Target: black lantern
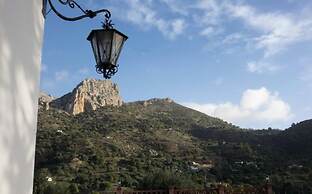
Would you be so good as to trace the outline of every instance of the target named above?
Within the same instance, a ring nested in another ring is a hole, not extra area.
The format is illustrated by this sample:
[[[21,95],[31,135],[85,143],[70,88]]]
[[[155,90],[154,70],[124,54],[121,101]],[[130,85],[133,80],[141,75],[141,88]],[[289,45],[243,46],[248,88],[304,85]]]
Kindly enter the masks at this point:
[[[118,70],[118,66],[117,62],[123,46],[128,37],[122,33],[114,29],[110,19],[111,15],[110,11],[106,9],[101,9],[96,11],[88,10],[83,9],[75,0],[58,0],[58,2],[64,5],[68,5],[71,9],[72,8],[78,7],[84,14],[74,17],[69,17],[65,16],[58,11],[53,4],[51,0],[43,0],[43,9],[42,11],[45,18],[50,11],[47,11],[47,5],[49,4],[52,11],[59,17],[64,20],[69,21],[76,21],[80,20],[84,18],[94,18],[97,14],[101,13],[105,13],[105,21],[103,24],[103,29],[93,30],[91,32],[87,39],[91,42],[92,48],[95,56],[96,62],[96,71],[101,74],[107,79],[111,78]]]
[[[96,62],[96,71],[101,74],[103,74],[104,78],[108,79],[115,74],[118,70],[118,66],[117,62],[124,44],[124,43],[128,38],[127,36],[120,32],[115,29],[113,29],[111,23],[105,23],[103,29],[92,30],[90,34],[87,39],[90,41],[94,54]]]

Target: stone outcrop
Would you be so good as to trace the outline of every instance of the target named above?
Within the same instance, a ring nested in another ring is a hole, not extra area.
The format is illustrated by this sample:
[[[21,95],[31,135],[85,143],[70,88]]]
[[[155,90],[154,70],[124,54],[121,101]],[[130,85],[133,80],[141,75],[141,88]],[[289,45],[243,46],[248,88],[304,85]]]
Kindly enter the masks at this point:
[[[63,110],[69,113],[75,115],[87,111],[92,111],[104,106],[121,106],[123,102],[119,94],[119,90],[117,84],[112,83],[110,80],[104,80],[86,79],[79,84],[72,92],[52,101],[49,103],[51,107]]]
[[[162,98],[164,99],[160,98],[154,98],[140,102],[142,103],[144,107],[146,107],[150,105],[152,105],[156,103],[167,104],[173,103],[174,101],[172,99],[168,98]]]
[[[39,108],[42,108],[47,110],[49,109],[49,105],[51,101],[52,102],[54,100],[54,96],[53,98],[52,96],[47,94],[44,92],[40,92],[38,102]]]

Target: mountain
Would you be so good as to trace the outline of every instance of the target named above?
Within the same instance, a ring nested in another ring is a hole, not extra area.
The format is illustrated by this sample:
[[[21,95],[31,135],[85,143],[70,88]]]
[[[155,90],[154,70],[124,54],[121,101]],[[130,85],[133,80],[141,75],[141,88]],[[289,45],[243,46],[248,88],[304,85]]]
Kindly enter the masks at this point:
[[[240,189],[263,185],[266,181],[270,180],[276,193],[312,193],[312,173],[311,150],[312,124],[311,120],[295,124],[284,131],[276,130],[251,130],[243,129],[221,120],[204,114],[178,104],[171,99],[154,99],[127,103],[117,106],[111,105],[99,106],[94,110],[88,110],[75,115],[59,110],[59,106],[52,106],[48,109],[44,108],[39,108],[35,171],[35,180],[34,193],[47,193],[53,189],[53,193],[89,193],[116,187],[120,182],[123,187],[147,189],[170,186],[185,187],[204,187],[205,184],[222,182],[228,184],[227,188]],[[73,102],[70,98],[62,97],[64,103]]]
[[[122,106],[122,99],[119,94],[119,90],[117,85],[113,83],[109,80],[104,80],[86,79],[79,84],[73,91],[59,98],[53,100],[48,103],[50,107],[63,110],[69,113],[75,115],[87,111],[92,111],[104,106]]]
[[[284,133],[280,134],[279,139],[280,140],[284,150],[287,150],[287,154],[291,155],[291,156],[295,155],[300,158],[305,159],[307,160],[312,159],[312,120],[305,120],[307,121],[303,121],[296,124],[292,124],[292,126],[284,131]]]

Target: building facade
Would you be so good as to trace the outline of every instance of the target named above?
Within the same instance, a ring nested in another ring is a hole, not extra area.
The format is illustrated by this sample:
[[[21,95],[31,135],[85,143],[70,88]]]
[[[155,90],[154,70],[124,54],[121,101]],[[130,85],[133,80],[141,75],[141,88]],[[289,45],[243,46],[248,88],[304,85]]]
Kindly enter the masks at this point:
[[[0,0],[0,194],[32,194],[35,150],[38,99],[42,44],[43,39],[44,19],[41,12],[42,8],[42,0]]]

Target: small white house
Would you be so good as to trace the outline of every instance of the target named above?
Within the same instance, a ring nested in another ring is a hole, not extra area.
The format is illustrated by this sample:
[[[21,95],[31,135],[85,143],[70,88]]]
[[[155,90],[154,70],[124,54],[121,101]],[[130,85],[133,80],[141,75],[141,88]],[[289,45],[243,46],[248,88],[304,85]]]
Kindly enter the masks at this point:
[[[46,179],[48,182],[52,182],[53,181],[52,177],[48,177],[47,175]]]

